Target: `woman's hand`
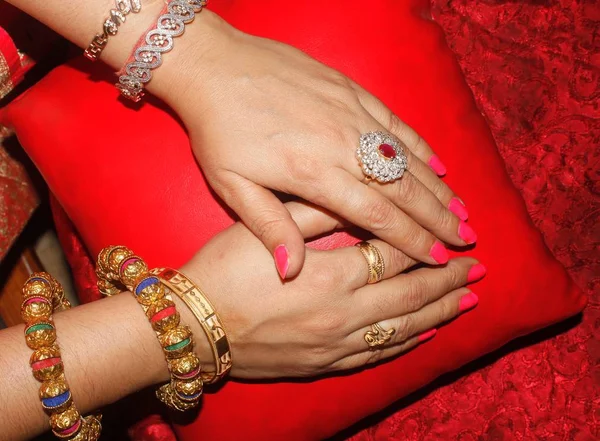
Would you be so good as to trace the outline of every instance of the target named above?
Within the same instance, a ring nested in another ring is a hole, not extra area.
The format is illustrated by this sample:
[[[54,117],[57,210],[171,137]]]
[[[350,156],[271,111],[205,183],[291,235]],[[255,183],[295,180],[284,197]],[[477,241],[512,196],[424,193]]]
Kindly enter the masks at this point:
[[[205,291],[221,317],[231,342],[234,360],[232,376],[245,378],[305,377],[363,366],[380,359],[394,356],[432,337],[437,327],[477,304],[477,297],[463,286],[483,276],[484,268],[471,258],[452,259],[443,267],[417,269],[405,274],[401,273],[416,264],[413,259],[379,240],[370,241],[380,249],[386,264],[384,280],[374,285],[367,285],[368,266],[358,247],[349,247],[328,251],[306,250],[306,260],[303,271],[292,281],[282,283],[269,262],[271,257],[256,237],[243,225],[238,223],[213,239],[181,270]],[[287,203],[286,207],[304,237],[319,235],[340,225],[329,215],[300,203]],[[374,322],[379,322],[384,329],[396,328],[391,340],[382,350],[370,351],[364,337]]]
[[[433,171],[443,174],[443,167],[426,142],[377,99],[348,78],[288,45],[242,33],[232,28],[206,9],[199,17],[200,23],[190,26],[190,32],[203,32],[199,37],[186,36],[182,41],[203,43],[177,49],[177,68],[163,92],[159,88],[154,90],[176,110],[188,129],[194,152],[211,186],[274,255],[281,277],[289,278],[298,274],[304,262],[304,243],[300,230],[272,190],[294,195],[320,206],[369,231],[413,258],[431,264],[446,263],[446,250],[439,240],[459,246],[474,242],[477,236],[464,221],[467,216],[465,207]],[[391,184],[366,183],[355,153],[361,133],[379,130],[392,133],[407,146],[408,170],[402,178]]]

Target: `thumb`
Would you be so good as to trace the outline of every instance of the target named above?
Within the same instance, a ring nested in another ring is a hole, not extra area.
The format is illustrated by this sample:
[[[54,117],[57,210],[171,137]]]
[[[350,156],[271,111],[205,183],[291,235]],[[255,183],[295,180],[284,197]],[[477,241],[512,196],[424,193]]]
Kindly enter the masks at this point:
[[[222,187],[217,191],[227,204],[235,211],[242,221],[265,246],[273,256],[276,268],[281,278],[285,280],[296,276],[303,267],[305,256],[305,244],[301,231],[285,206],[270,190],[256,184],[238,175],[231,174],[228,178],[226,189]]]

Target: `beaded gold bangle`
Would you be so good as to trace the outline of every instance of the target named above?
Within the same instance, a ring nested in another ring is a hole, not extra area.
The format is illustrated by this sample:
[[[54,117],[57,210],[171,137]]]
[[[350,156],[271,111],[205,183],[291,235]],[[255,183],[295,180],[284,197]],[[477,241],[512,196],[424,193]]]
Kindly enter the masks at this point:
[[[168,0],[167,5],[158,19],[156,26],[149,30],[141,42],[141,46],[137,47],[123,69],[117,73],[119,80],[115,85],[123,97],[136,102],[140,101],[144,94],[144,85],[152,79],[152,71],[162,65],[162,54],[170,51],[174,44],[173,38],[184,34],[186,24],[194,20],[196,14],[201,12],[209,0]]]
[[[42,383],[39,394],[43,409],[50,415],[50,423],[53,433],[58,437],[64,440],[77,441],[97,441],[101,433],[100,414],[82,417],[75,406],[64,372],[64,368],[59,347],[56,341],[56,331],[52,316],[57,309],[68,309],[72,306],[65,297],[61,286],[53,277],[45,273],[34,273],[29,278],[22,289],[24,299],[21,310],[22,317],[25,322],[25,335],[26,343],[33,351],[30,360],[33,376]]]
[[[142,9],[141,0],[116,0],[115,3],[116,8],[110,10],[109,16],[105,21],[103,25],[103,29],[101,33],[94,36],[94,37],[83,54],[92,61],[96,61],[100,56],[107,44],[109,36],[113,36],[117,34],[119,26],[125,22],[127,15],[131,12],[138,13]]]
[[[198,406],[203,390],[200,361],[193,351],[194,342],[190,328],[180,324],[180,317],[170,294],[158,278],[150,273],[145,262],[125,246],[110,246],[100,252],[96,271],[100,292],[105,295],[113,295],[126,289],[132,292],[149,320],[163,349],[172,381],[159,387],[156,393],[158,399],[174,410],[184,411]]]
[[[201,289],[190,280],[183,274],[173,269],[167,268],[156,268],[150,272],[156,276],[172,291],[186,303],[201,325],[206,335],[212,350],[215,362],[215,372],[203,372],[202,377],[205,384],[213,384],[225,377],[232,367],[232,356],[229,341],[223,325],[212,305]]]

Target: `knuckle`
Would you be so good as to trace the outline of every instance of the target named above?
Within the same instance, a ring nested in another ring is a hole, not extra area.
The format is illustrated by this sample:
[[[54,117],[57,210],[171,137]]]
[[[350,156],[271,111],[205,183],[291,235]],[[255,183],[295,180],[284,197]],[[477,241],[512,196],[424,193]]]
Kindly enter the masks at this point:
[[[415,141],[412,148],[415,153],[418,152],[423,152],[427,149],[427,145],[422,137],[417,133],[415,139]]]
[[[438,324],[446,322],[454,316],[453,309],[454,309],[450,303],[449,299],[443,298],[439,303],[437,317],[437,322]]]
[[[337,261],[332,262],[326,259],[318,259],[313,266],[306,266],[307,273],[310,274],[310,282],[313,287],[320,292],[331,294],[332,291],[340,291],[340,286],[347,286],[343,283],[345,277],[343,272],[340,267],[340,262],[336,260]]]
[[[453,234],[456,234],[458,227],[456,217],[447,209],[440,204],[438,204],[431,215],[431,218],[434,225],[443,230],[449,231]]]
[[[396,342],[404,342],[414,334],[415,325],[413,316],[409,314],[402,317],[399,322],[395,334],[396,338]]]
[[[386,261],[386,265],[390,270],[391,274],[396,274],[401,271],[408,266],[409,259],[407,255],[401,251],[388,245],[388,258]]]
[[[324,343],[326,347],[325,349],[329,350],[329,345],[334,343],[338,336],[343,333],[343,331],[346,327],[347,321],[346,317],[338,311],[330,311],[328,312],[317,315],[310,328],[312,334],[317,337],[319,342]],[[323,345],[319,345],[319,349],[324,349]]]
[[[407,284],[407,288],[404,295],[404,306],[409,311],[416,311],[420,309],[425,305],[427,298],[426,291],[428,288],[428,284],[427,279],[417,274],[412,274],[410,277],[411,282]]]
[[[348,147],[353,145],[353,134],[351,135],[351,131],[341,127],[338,125],[334,125],[336,126],[329,127],[326,132],[327,140],[328,145],[338,145],[342,146],[346,150],[350,151]]]
[[[260,215],[250,222],[250,229],[255,233],[257,237],[262,238],[267,238],[273,236],[278,229],[284,224],[285,220],[277,213],[267,211]]]
[[[435,196],[442,200],[450,200],[453,196],[452,192],[446,184],[438,177],[434,178],[430,185],[430,189]]]
[[[410,174],[407,174],[406,179],[401,179],[397,186],[399,195],[403,202],[403,204],[411,208],[417,207],[421,204],[422,200],[421,195],[422,197],[420,182]]]
[[[321,162],[310,155],[302,155],[302,157],[292,156],[285,158],[285,164],[286,168],[289,172],[293,179],[297,182],[309,183],[315,181],[320,176]]]
[[[428,255],[429,251],[433,245],[436,240],[434,236],[430,233],[418,225],[414,223],[411,227],[406,229],[406,237],[411,238],[411,243],[412,249],[422,253],[424,255]]]
[[[331,70],[330,73],[330,77],[329,79],[332,83],[345,89],[353,89],[351,81],[347,76],[336,70]]]
[[[368,204],[364,210],[365,218],[369,228],[372,231],[382,231],[391,229],[393,227],[395,218],[394,215],[395,207],[386,199],[379,199]]]
[[[378,362],[382,359],[383,355],[383,351],[381,350],[376,350],[372,351],[369,351],[366,356],[365,365],[374,364]]]
[[[466,281],[467,273],[466,267],[463,263],[454,261],[450,261],[451,264],[447,266],[444,270],[447,271],[447,283],[449,290],[458,288],[464,285]]]
[[[392,112],[388,110],[389,114],[388,119],[388,127],[390,131],[398,137],[402,137],[404,133],[405,127],[404,123],[400,119],[397,115]]]

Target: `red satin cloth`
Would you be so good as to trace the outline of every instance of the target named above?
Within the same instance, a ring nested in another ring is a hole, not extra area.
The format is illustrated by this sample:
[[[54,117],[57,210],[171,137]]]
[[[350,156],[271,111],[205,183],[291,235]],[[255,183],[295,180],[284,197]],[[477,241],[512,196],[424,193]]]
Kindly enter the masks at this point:
[[[530,440],[537,439],[579,441],[598,439],[600,435],[598,404],[600,400],[597,366],[600,355],[599,332],[594,323],[600,322],[598,287],[600,261],[596,220],[600,207],[598,196],[598,142],[600,130],[597,106],[598,75],[592,68],[597,50],[592,39],[598,25],[588,18],[600,18],[597,7],[570,2],[554,3],[552,7],[540,6],[539,2],[444,1],[434,0],[434,16],[443,26],[479,104],[488,119],[512,177],[526,199],[530,212],[554,253],[568,268],[579,285],[588,289],[591,301],[582,324],[560,336],[516,352],[447,386],[439,388],[420,401],[407,406],[405,399],[396,412],[389,412],[383,420],[351,437],[353,441],[382,440]],[[133,438],[146,441],[171,441],[175,439],[169,428],[155,418],[141,423],[129,431]],[[84,250],[71,232],[62,231],[63,243],[69,243],[75,261]],[[84,280],[93,273],[79,260],[75,271]]]

